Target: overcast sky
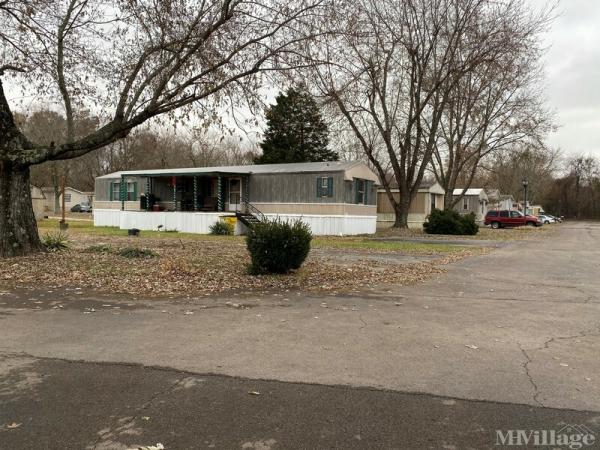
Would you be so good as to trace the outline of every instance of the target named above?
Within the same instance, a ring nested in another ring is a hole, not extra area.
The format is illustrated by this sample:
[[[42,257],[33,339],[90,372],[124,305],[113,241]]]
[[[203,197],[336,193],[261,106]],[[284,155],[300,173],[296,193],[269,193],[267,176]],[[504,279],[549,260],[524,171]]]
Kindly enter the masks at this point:
[[[546,38],[549,49],[546,57],[547,95],[549,106],[556,112],[559,130],[548,138],[551,146],[558,146],[569,153],[592,153],[600,157],[600,0],[562,0],[558,8],[558,16]],[[546,0],[532,0],[537,5],[545,5]]]

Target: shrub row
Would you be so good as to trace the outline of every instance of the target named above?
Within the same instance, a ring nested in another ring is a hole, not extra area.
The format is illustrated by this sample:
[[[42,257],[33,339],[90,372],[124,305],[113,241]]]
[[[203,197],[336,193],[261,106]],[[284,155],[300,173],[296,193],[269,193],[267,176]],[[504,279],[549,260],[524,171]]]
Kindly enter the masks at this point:
[[[475,215],[471,213],[465,215],[461,215],[457,212],[453,210],[444,210],[434,209],[429,215],[427,220],[423,225],[425,232],[429,234],[465,235],[474,235],[478,233],[479,227],[475,219]]]

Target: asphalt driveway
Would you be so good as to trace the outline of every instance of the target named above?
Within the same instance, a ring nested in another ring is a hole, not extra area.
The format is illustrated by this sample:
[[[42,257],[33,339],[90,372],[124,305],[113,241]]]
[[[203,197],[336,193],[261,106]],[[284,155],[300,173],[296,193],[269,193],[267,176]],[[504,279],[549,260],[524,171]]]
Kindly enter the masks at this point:
[[[44,371],[44,364],[78,361],[82,364],[108,363],[96,371],[116,374],[122,363],[164,367],[174,373],[227,375],[244,384],[240,389],[246,395],[253,379],[303,384],[308,396],[309,384],[375,388],[383,390],[375,395],[392,396],[400,392],[388,417],[408,417],[409,406],[423,395],[432,402],[422,407],[420,420],[444,421],[448,426],[431,441],[419,440],[415,434],[404,434],[404,442],[386,426],[378,430],[389,438],[370,446],[366,440],[352,441],[356,448],[412,448],[443,448],[465,448],[470,439],[461,432],[468,421],[484,413],[476,413],[476,405],[486,405],[514,421],[495,422],[493,412],[480,420],[480,438],[471,435],[473,448],[484,448],[496,427],[531,425],[531,417],[539,419],[536,426],[552,426],[577,421],[600,431],[600,276],[600,224],[588,223],[564,223],[556,235],[543,240],[512,243],[483,256],[470,258],[449,267],[448,273],[420,285],[408,287],[378,286],[352,296],[307,297],[291,291],[268,297],[205,298],[193,301],[143,301],[106,296],[99,299],[83,291],[59,292],[35,289],[0,295],[0,395],[0,406],[4,402],[17,417],[0,416],[0,420],[24,423],[36,414],[18,406],[37,397],[44,405],[49,391],[60,401],[69,389],[49,388],[60,368]],[[85,442],[98,448],[109,442],[140,442],[132,439],[115,439],[115,433],[106,431],[112,420],[131,413],[106,411],[89,422]],[[270,434],[262,429],[249,440],[234,441],[245,448],[315,448],[296,440],[281,446],[283,433]],[[467,405],[465,416],[435,413],[444,398]],[[177,448],[231,447],[212,437],[194,446]],[[226,388],[212,404],[217,410],[232,402]],[[326,420],[328,410],[313,403],[315,418]],[[172,433],[184,432],[186,424],[177,421],[173,412]],[[333,420],[330,433],[351,433]],[[326,448],[347,448],[334,439],[322,442]],[[40,438],[50,439],[53,427],[47,425]],[[119,398],[119,386],[114,384],[106,392]],[[0,449],[4,433],[16,433],[19,428],[0,430]],[[347,394],[330,397],[330,402],[342,402]],[[95,384],[94,371],[87,370],[85,377]],[[280,429],[290,425],[282,414]],[[311,403],[297,403],[308,412]],[[244,423],[231,408],[231,417]],[[134,395],[136,383],[126,387]],[[370,416],[357,415],[368,422]]]

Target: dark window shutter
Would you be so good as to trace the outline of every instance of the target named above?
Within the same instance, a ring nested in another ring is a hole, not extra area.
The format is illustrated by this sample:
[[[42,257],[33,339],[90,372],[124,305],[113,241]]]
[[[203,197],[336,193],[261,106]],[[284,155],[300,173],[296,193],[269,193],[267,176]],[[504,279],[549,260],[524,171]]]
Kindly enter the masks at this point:
[[[355,199],[355,204],[359,204],[359,199],[360,201],[359,194],[359,181],[361,180],[355,179],[354,181]]]
[[[316,194],[317,198],[322,197],[322,177],[317,177],[316,182],[317,180],[317,186],[316,184],[317,189],[316,190]]]
[[[111,181],[108,186],[109,190],[109,201],[113,201],[113,184]]]
[[[363,202],[366,206],[368,203],[369,193],[370,185],[370,181],[365,180],[364,183],[364,202]]]
[[[333,197],[333,177],[328,177],[327,184],[328,191],[327,194],[328,197]]]
[[[139,183],[135,182],[133,184],[133,197],[134,198],[130,199],[134,201],[137,200],[138,196],[137,197],[138,191],[138,184]]]

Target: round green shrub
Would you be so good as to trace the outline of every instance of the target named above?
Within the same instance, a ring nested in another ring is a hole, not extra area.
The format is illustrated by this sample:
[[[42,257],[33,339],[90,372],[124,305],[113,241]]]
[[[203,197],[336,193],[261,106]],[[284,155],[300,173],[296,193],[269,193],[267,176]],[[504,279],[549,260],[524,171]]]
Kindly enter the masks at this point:
[[[453,210],[442,210],[434,209],[430,214],[423,226],[426,233],[431,234],[462,235],[473,235],[477,234],[479,227],[475,220],[475,215],[471,213],[462,216],[457,212]]]
[[[251,274],[258,274],[275,273],[280,274],[287,273],[300,267],[308,255],[312,236],[309,226],[300,220],[290,223],[278,220],[267,221],[254,225],[249,231],[246,238],[247,248],[251,257],[251,265],[249,269]]]

